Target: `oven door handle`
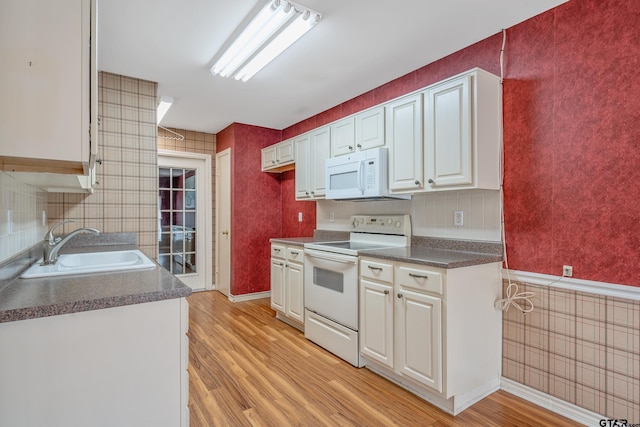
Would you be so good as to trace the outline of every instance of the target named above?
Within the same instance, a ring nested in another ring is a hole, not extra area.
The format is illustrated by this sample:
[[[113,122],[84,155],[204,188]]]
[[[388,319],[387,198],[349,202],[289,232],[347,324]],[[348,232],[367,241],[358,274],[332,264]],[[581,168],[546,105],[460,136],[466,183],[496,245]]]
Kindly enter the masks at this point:
[[[305,257],[309,257],[321,259],[326,260],[339,262],[347,264],[357,264],[358,258],[354,256],[343,255],[330,253],[311,249],[305,249]]]

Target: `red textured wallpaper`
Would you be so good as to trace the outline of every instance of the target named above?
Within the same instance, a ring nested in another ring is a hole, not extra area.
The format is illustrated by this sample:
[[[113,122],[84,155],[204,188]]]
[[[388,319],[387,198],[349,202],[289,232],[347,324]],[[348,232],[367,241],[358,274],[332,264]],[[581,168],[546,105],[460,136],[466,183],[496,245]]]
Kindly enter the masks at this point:
[[[282,200],[282,237],[308,237],[313,236],[316,224],[316,202],[308,201],[295,201],[295,171],[289,171],[282,174],[281,178]],[[299,223],[298,218],[299,211],[303,213],[303,221]]]
[[[229,147],[232,151],[231,204],[232,225],[231,232],[231,276],[230,291],[232,295],[239,295],[270,290],[270,249],[269,238],[282,235],[281,198],[280,176],[261,172],[261,149],[281,140],[281,131],[235,123],[217,134],[217,152]]]
[[[527,271],[559,275],[563,264],[572,264],[576,278],[640,286],[640,145],[640,80],[638,76],[638,59],[640,55],[640,2],[636,0],[573,0],[507,30],[507,44],[505,54],[504,111],[505,169],[505,217],[506,239],[510,268]],[[499,57],[502,35],[498,34],[283,130],[283,139],[289,138],[360,110],[388,100],[474,67],[479,67],[496,74],[500,74]],[[286,177],[283,181],[283,232],[297,232],[291,217],[298,208],[286,188],[291,185]]]

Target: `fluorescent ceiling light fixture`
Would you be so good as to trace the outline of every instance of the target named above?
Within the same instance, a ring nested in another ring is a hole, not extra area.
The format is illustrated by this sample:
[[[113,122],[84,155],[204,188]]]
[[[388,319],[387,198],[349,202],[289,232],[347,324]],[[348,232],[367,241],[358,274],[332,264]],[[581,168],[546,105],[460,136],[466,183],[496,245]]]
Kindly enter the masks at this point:
[[[160,102],[157,108],[157,124],[159,125],[165,115],[168,111],[172,104],[173,104],[174,100],[172,97],[165,96],[161,96]]]
[[[321,17],[319,13],[292,2],[283,0],[270,0],[264,8],[260,10],[247,26],[220,56],[211,69],[211,74],[223,77],[230,77],[246,82],[276,57],[319,22]]]

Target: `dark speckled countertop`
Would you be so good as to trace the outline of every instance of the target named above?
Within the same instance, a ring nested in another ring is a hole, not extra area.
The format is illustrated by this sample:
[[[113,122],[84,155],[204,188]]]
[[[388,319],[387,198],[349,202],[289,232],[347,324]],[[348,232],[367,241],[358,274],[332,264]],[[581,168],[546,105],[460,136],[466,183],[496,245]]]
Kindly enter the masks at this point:
[[[503,261],[503,247],[501,242],[480,241],[414,236],[411,240],[411,246],[372,250],[359,251],[359,255],[436,267],[450,269]],[[349,240],[349,232],[333,232],[322,230],[316,230],[313,237],[287,238],[274,238],[269,241],[273,243],[289,244],[302,246],[306,243],[341,240]]]
[[[34,248],[0,266],[0,323],[78,312],[185,297],[191,294],[192,290],[181,281],[159,265],[152,269],[135,271],[99,273],[45,278],[22,279],[18,276],[31,264],[35,261],[34,254],[38,254],[38,249]],[[100,236],[90,237],[79,235],[75,246],[70,239],[68,248],[63,248],[62,253],[93,251],[125,250],[135,248],[135,233],[118,233],[118,236],[104,234],[102,240],[96,241]],[[81,243],[86,242],[89,246],[85,246]]]

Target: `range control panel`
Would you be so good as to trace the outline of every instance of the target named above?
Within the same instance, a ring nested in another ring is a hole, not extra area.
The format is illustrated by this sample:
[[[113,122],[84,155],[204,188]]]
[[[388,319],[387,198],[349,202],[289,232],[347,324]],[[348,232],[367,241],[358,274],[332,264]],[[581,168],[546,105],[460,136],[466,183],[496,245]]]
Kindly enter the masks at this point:
[[[411,236],[411,230],[410,215],[353,215],[351,218],[352,232],[386,234]]]

